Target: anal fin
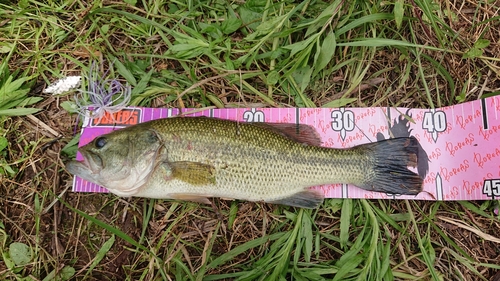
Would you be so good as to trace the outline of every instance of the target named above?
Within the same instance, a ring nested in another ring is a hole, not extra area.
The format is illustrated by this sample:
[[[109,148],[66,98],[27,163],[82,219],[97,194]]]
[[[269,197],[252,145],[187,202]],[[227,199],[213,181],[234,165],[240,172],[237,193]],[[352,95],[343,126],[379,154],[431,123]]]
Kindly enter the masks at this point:
[[[268,203],[279,204],[303,208],[313,209],[319,207],[322,203],[324,199],[324,195],[321,191],[317,190],[308,189],[297,193],[289,197],[277,200],[272,201],[268,201]]]

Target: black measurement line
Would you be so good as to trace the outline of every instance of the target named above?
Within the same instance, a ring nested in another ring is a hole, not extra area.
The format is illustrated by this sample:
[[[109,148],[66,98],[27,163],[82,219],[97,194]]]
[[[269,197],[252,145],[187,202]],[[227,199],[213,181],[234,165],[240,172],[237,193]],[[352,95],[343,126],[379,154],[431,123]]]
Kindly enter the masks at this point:
[[[483,128],[484,130],[488,130],[489,128],[488,119],[487,110],[486,99],[481,99],[482,114]]]

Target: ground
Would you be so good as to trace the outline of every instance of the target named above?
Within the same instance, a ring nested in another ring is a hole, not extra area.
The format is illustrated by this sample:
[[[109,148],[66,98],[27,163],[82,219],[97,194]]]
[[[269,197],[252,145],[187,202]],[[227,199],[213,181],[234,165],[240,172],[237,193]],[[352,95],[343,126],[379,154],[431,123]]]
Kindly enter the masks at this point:
[[[109,194],[85,194],[71,192],[72,176],[65,171],[64,164],[74,156],[75,145],[68,145],[80,129],[81,119],[77,117],[74,92],[59,97],[42,92],[48,84],[64,76],[86,74],[92,61],[97,62],[97,71],[134,87],[130,104],[155,107],[202,108],[246,106],[267,107],[401,106],[423,108],[447,106],[500,94],[500,1],[330,1],[143,1],[41,2],[25,0],[12,3],[0,2],[0,110],[15,109],[0,119],[0,206],[0,279],[10,280],[289,280],[500,280],[500,250],[498,201],[437,202],[396,200],[351,200],[329,199],[317,210],[305,210],[268,204],[214,199],[218,212],[203,204],[134,198],[126,199]],[[13,247],[18,247],[28,261],[22,262],[14,257]],[[23,108],[37,108],[37,112],[25,112]]]

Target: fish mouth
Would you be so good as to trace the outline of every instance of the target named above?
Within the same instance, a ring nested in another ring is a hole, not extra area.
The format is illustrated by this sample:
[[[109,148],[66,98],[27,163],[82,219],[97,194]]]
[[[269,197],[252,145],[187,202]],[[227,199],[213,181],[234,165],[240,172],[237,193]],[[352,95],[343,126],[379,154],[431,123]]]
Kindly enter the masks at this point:
[[[80,162],[85,166],[94,174],[100,173],[98,172],[103,169],[103,162],[100,156],[97,154],[90,151],[80,151],[81,154],[84,160]]]
[[[85,151],[79,150],[84,160],[78,161],[70,161],[66,166],[67,170],[71,173],[80,176],[91,174],[98,174],[103,168],[103,162],[100,156],[90,151]]]

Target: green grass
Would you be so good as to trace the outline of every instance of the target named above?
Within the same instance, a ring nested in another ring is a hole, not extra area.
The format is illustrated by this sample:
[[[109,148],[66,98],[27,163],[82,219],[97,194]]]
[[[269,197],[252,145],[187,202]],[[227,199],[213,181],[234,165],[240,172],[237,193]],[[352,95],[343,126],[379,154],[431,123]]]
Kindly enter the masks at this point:
[[[73,95],[55,97],[40,93],[42,87],[60,77],[87,73],[92,60],[98,62],[101,71],[133,86],[131,105],[188,108],[262,106],[328,107],[349,106],[384,106],[439,107],[499,94],[499,6],[492,1],[467,2],[464,6],[454,6],[454,2],[421,0],[409,1],[239,1],[127,1],[123,2],[43,1],[22,0],[15,3],[0,1],[0,251],[0,279],[9,280],[262,280],[491,280],[498,271],[498,240],[499,218],[491,212],[499,202],[424,202],[381,200],[327,200],[319,210],[303,210],[272,205],[215,200],[223,220],[208,206],[191,203],[138,199],[121,199],[106,194],[77,194],[66,191],[72,179],[63,169],[63,162],[74,153],[74,143],[62,150],[72,139],[76,116],[64,110],[74,108]],[[57,133],[52,133],[17,115],[33,114]]]

